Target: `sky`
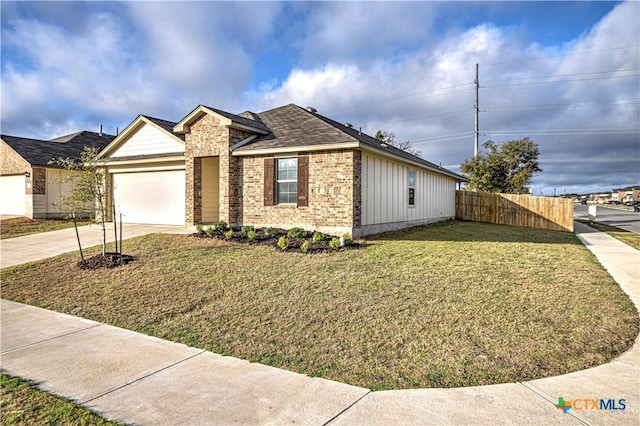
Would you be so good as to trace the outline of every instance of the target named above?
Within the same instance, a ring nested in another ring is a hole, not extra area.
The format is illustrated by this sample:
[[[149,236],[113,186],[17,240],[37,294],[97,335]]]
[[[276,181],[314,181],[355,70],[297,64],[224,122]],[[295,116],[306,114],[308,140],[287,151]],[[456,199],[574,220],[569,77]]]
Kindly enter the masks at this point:
[[[1,23],[0,132],[11,135],[47,139],[83,130],[120,131],[141,114],[178,122],[200,104],[235,113],[246,111],[260,112],[290,103],[317,108],[319,113],[373,135],[380,129],[395,133],[397,141],[411,141],[427,160],[454,170],[474,153],[475,71],[478,63],[479,141],[505,141],[529,137],[539,145],[541,171],[533,180],[534,195],[604,191],[640,183],[640,2],[260,2],[4,2],[0,3]]]

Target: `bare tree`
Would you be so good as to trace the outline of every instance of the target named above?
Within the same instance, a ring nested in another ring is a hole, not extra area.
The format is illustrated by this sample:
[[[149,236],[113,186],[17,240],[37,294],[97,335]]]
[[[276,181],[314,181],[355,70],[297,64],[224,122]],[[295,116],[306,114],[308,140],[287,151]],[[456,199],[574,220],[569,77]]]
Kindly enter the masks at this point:
[[[410,141],[399,142],[395,140],[395,133],[384,130],[378,130],[374,137],[382,142],[396,147],[407,152],[416,156],[421,156],[422,152],[419,150],[413,147],[412,142]]]
[[[93,147],[85,147],[77,159],[69,157],[52,160],[50,164],[58,165],[71,172],[58,179],[58,183],[66,184],[70,187],[68,191],[63,191],[58,197],[56,204],[74,220],[81,258],[84,261],[77,225],[77,218],[84,216],[89,216],[97,223],[101,225],[102,231],[102,255],[106,254],[106,227],[105,223],[106,212],[105,177],[104,169],[97,160],[98,149]]]

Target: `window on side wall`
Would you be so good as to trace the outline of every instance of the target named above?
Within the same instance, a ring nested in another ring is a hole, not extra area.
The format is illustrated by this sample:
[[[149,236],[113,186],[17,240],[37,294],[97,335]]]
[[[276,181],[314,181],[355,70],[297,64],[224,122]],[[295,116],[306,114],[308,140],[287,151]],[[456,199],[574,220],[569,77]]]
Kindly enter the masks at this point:
[[[298,174],[298,158],[279,158],[276,162],[276,203],[281,204],[297,204],[298,184],[297,180]]]
[[[408,173],[408,205],[411,206],[415,206],[415,170],[409,170]]]

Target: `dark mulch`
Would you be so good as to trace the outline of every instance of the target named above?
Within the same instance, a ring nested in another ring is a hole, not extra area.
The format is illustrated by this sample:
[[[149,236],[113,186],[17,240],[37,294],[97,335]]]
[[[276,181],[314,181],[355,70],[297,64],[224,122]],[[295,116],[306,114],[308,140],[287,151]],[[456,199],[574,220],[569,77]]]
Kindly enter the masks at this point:
[[[216,231],[210,236],[203,231],[192,234],[193,237],[200,238],[212,238],[247,245],[267,245],[273,247],[278,250],[282,250],[277,244],[280,237],[287,236],[287,231],[282,229],[276,229],[273,235],[265,235],[263,229],[256,229],[256,238],[252,241],[244,234],[239,229],[233,228],[234,233],[231,239],[226,238],[222,232]],[[361,245],[352,241],[342,247],[335,249],[330,247],[330,241],[333,236],[327,236],[326,240],[315,242],[312,239],[313,233],[309,232],[305,238],[287,237],[289,245],[286,251],[308,254],[314,254],[332,252],[339,250],[356,249]],[[305,241],[309,241],[311,245],[309,250],[305,253],[299,248]]]
[[[82,269],[91,270],[96,270],[102,268],[113,268],[118,266],[127,264],[133,261],[134,257],[130,255],[122,254],[122,256],[118,253],[108,252],[103,255],[99,254],[87,259],[78,262],[77,266]]]

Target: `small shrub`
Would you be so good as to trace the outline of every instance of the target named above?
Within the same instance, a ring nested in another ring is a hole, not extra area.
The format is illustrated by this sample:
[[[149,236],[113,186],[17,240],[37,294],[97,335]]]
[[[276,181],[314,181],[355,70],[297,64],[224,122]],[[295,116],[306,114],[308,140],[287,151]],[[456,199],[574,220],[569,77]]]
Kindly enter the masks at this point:
[[[249,229],[251,230],[247,230],[246,234],[247,238],[251,241],[253,241],[255,240],[257,236],[257,232],[253,229]]]
[[[290,229],[287,233],[287,237],[292,238],[302,238],[306,237],[307,232],[303,229],[298,227],[295,227]]]
[[[275,234],[276,233],[274,228],[270,227],[268,227],[264,229],[264,235],[268,237],[273,237]]]
[[[342,236],[342,237],[344,240],[345,244],[349,244],[353,241],[352,236],[348,233],[344,233]]]
[[[207,236],[212,237],[214,234],[214,228],[210,226],[208,227],[207,227],[205,232]]]
[[[301,244],[300,248],[303,253],[307,253],[309,250],[311,246],[311,245],[309,241],[310,240],[306,240]]]
[[[313,242],[320,242],[325,240],[328,238],[326,234],[322,233],[323,232],[315,231],[312,238],[313,240]]]
[[[248,235],[248,232],[251,231],[255,231],[255,229],[253,226],[249,225],[243,225],[241,228],[241,233],[244,235]]]
[[[198,233],[202,233],[203,232],[203,228],[204,228],[202,224],[197,224],[196,226],[196,230]]]
[[[220,233],[224,233],[225,232],[229,229],[228,224],[224,221],[218,221],[214,226],[215,231]]]
[[[338,238],[332,238],[330,241],[329,246],[334,249],[337,249],[341,247],[340,239]]]
[[[224,236],[227,240],[231,240],[234,236],[234,234],[233,230],[229,230],[225,232],[224,231]]]
[[[287,249],[289,246],[289,241],[285,236],[281,236],[278,240],[277,244],[283,251]]]

